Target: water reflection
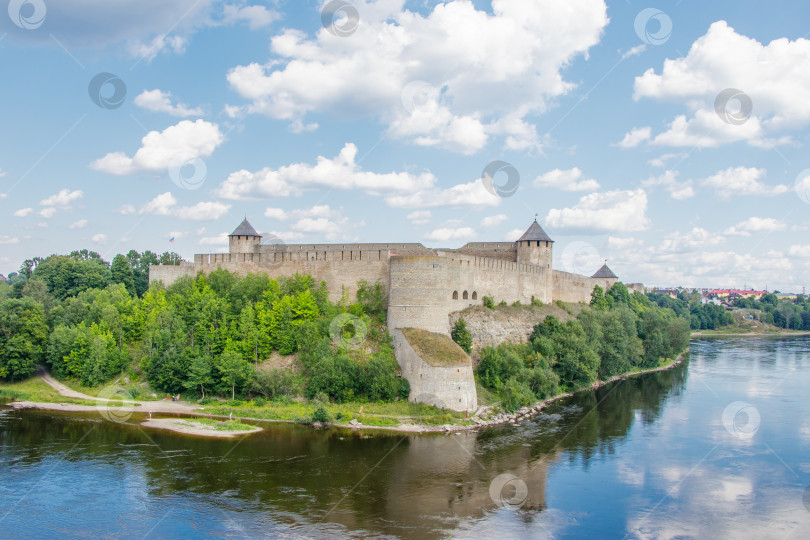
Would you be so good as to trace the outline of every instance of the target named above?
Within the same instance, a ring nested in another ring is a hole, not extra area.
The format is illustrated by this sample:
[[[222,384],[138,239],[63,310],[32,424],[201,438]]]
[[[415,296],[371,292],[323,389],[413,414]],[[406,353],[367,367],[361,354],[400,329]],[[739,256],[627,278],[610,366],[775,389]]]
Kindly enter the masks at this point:
[[[271,425],[262,433],[238,440],[207,440],[106,422],[90,415],[5,411],[0,412],[0,515],[4,529],[14,531],[14,536],[93,536],[119,530],[116,536],[320,536],[341,535],[433,538],[474,536],[525,537],[589,537],[597,530],[604,537],[637,537],[704,536],[720,530],[722,536],[761,534],[766,538],[810,523],[802,498],[810,479],[808,451],[810,409],[806,401],[808,345],[807,340],[766,340],[704,340],[693,343],[691,361],[672,370],[641,376],[568,398],[523,424],[455,435],[407,436],[368,431],[314,430],[298,426]],[[723,426],[722,411],[735,400],[751,403],[761,415],[761,426],[750,440],[735,439]],[[507,472],[525,485],[525,498],[516,509],[492,499],[490,488],[494,479]]]

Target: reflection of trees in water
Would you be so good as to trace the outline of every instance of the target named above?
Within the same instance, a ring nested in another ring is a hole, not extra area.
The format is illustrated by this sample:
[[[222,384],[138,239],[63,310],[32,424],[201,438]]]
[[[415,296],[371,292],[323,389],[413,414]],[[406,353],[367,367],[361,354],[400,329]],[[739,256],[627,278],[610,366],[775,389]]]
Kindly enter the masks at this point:
[[[586,464],[591,457],[598,454],[612,453],[615,449],[615,443],[625,437],[637,416],[644,424],[651,424],[657,421],[667,400],[681,395],[685,387],[688,372],[687,361],[675,368],[618,381],[592,392],[582,392],[547,409],[548,414],[558,413],[572,407],[578,410],[574,413],[562,413],[559,429],[563,438],[558,444],[560,448],[568,453],[571,460],[581,457]]]
[[[33,411],[14,413],[21,419],[4,425],[2,435],[4,461],[13,464],[14,454],[23,454],[27,463],[57,456],[72,461],[89,460],[117,464],[143,482],[143,489],[153,497],[191,496],[210,505],[247,512],[308,531],[309,524],[321,521],[339,523],[353,531],[364,530],[379,534],[433,537],[441,536],[461,522],[474,520],[499,509],[488,494],[491,481],[502,473],[511,473],[527,485],[528,496],[519,514],[527,522],[537,518],[546,505],[545,490],[548,466],[561,451],[588,461],[594,454],[612,452],[616,441],[626,435],[637,414],[644,423],[653,423],[660,415],[666,398],[680,394],[686,381],[686,366],[680,367],[619,382],[593,392],[584,392],[553,405],[531,422],[454,435],[407,436],[330,430],[314,430],[303,426],[271,425],[264,432],[239,440],[210,440],[100,421],[95,415],[82,416],[88,420],[77,421],[75,416]]]

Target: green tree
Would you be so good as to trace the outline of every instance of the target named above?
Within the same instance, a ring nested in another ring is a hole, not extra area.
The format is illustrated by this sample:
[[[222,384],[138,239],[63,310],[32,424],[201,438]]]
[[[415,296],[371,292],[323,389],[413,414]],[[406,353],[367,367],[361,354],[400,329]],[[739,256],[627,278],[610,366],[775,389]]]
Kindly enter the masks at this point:
[[[210,386],[214,383],[213,374],[213,366],[211,361],[208,357],[201,355],[196,355],[192,358],[189,370],[188,377],[184,384],[187,389],[191,389],[199,387],[203,399],[205,399],[205,387]]]
[[[609,307],[608,301],[606,300],[603,289],[599,285],[595,285],[595,286],[591,294],[590,306],[596,309],[604,311],[608,309]]]
[[[242,356],[238,351],[235,345],[229,343],[218,359],[216,366],[221,375],[223,383],[230,387],[232,391],[232,399],[235,399],[235,387],[247,381],[252,372],[252,367]]]
[[[466,321],[461,317],[455,324],[451,332],[451,337],[465,352],[470,353],[472,348],[472,336],[466,325]]]
[[[45,320],[44,308],[31,298],[19,299],[8,299],[0,302],[0,379],[18,380],[28,376],[34,372],[37,364],[43,359],[48,330]]]
[[[134,275],[127,258],[123,255],[117,254],[113,260],[111,267],[111,283],[123,284],[128,292],[133,295],[136,294]]]

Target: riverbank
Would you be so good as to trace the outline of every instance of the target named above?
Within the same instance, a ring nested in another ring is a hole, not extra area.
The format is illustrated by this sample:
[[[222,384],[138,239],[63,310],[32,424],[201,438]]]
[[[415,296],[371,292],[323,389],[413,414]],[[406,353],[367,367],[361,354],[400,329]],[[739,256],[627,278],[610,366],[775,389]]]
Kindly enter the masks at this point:
[[[258,422],[289,423],[304,423],[303,419],[290,419],[259,417],[253,410],[242,416],[238,408],[216,407],[206,408],[202,406],[183,402],[161,401],[115,401],[112,407],[100,402],[110,401],[103,398],[94,397],[74,391],[47,375],[42,375],[42,381],[61,395],[72,400],[82,400],[82,403],[58,401],[44,402],[22,400],[10,402],[10,406],[18,409],[27,408],[68,412],[94,412],[119,416],[125,412],[156,413],[174,413],[203,418],[243,420]],[[604,381],[597,381],[583,388],[559,394],[518,410],[512,413],[500,413],[491,417],[485,416],[492,410],[491,406],[480,407],[470,418],[455,418],[459,413],[447,413],[436,418],[446,418],[464,423],[431,424],[416,422],[405,422],[392,425],[365,424],[356,417],[366,420],[366,414],[361,413],[364,406],[374,407],[371,403],[360,407],[360,413],[348,415],[354,417],[348,422],[338,421],[313,425],[355,430],[366,429],[410,433],[460,432],[521,421],[535,415],[551,404],[580,392],[594,390],[613,382],[639,375],[670,369],[682,363],[688,353],[688,349],[674,360],[664,365],[621,374]],[[195,435],[202,433],[191,433],[192,426],[180,424],[193,422],[187,419],[152,419],[140,425]],[[227,435],[213,435],[211,429],[205,429],[205,436],[234,436],[246,433],[228,431],[218,431]],[[395,418],[384,414],[377,416],[372,410],[373,421],[392,422]],[[246,431],[250,434],[262,428]],[[419,407],[416,403],[407,406]],[[381,409],[388,404],[380,404]]]
[[[806,336],[810,335],[810,331],[794,330],[781,330],[777,331],[763,330],[723,331],[725,330],[710,330],[706,331],[702,330],[691,332],[690,337],[760,337],[801,336]]]

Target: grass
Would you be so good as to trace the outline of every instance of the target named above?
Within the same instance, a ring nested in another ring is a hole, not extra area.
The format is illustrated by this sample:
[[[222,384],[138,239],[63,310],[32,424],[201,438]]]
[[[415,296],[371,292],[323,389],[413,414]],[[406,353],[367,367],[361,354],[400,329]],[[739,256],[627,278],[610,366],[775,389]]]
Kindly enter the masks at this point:
[[[436,425],[465,423],[465,413],[439,409],[431,406],[401,400],[396,402],[378,403],[328,403],[323,405],[327,410],[335,423],[347,424],[353,419],[367,426],[394,427],[403,424],[421,424]],[[290,421],[301,423],[307,423],[311,421],[313,413],[320,405],[316,403],[298,403],[270,402],[260,407],[251,402],[239,406],[221,405],[204,406],[204,413],[225,416],[232,415],[244,418]]]
[[[184,423],[192,427],[197,427],[201,425],[205,427],[212,427],[218,431],[247,431],[255,429],[256,426],[244,423],[238,420],[219,420],[211,418],[200,417],[193,420],[184,421]]]
[[[440,366],[468,366],[472,364],[468,355],[448,336],[419,329],[409,328],[402,328],[403,334],[417,354],[430,365],[435,367]]]
[[[95,401],[75,399],[62,396],[54,389],[37,376],[18,382],[4,382],[0,383],[0,398],[19,401],[43,402],[48,403],[67,403],[83,405],[96,405]]]

